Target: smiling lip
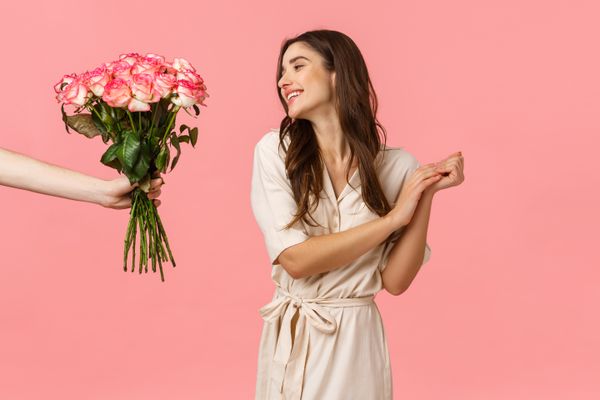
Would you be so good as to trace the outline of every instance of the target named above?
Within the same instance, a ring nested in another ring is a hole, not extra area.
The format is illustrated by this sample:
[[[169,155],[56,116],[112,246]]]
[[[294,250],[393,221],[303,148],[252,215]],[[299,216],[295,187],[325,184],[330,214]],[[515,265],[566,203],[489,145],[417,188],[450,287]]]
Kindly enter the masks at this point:
[[[293,97],[288,101],[288,105],[290,105],[302,94],[302,90],[299,95],[298,93],[298,95]]]

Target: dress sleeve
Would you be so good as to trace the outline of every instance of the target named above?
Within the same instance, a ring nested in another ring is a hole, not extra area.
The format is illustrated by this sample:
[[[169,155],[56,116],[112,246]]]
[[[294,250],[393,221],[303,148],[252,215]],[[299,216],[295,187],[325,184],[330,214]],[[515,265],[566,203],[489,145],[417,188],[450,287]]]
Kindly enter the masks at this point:
[[[402,189],[407,180],[421,164],[418,161],[412,154],[407,151],[402,151],[399,160],[401,160],[400,165],[396,165],[395,169],[401,169],[401,176],[394,179],[398,179],[402,183],[394,194],[394,201]],[[386,268],[389,258],[390,253],[395,244],[402,235],[404,231],[404,227],[403,227],[393,232],[391,241],[384,247],[381,259],[380,267],[380,271],[382,271]],[[426,240],[424,251],[424,257],[421,266],[430,260],[431,254],[431,249]],[[396,203],[392,203],[391,206],[394,207]],[[393,184],[393,182],[388,182],[388,184]]]
[[[256,144],[254,152],[251,186],[251,207],[258,225],[263,234],[267,250],[271,264],[275,264],[280,253],[287,248],[305,241],[310,237],[305,230],[301,221],[299,221],[289,229],[283,229],[291,220],[297,208],[289,181],[285,173],[285,166],[283,161],[279,156],[277,148],[272,142],[271,138],[265,138]]]

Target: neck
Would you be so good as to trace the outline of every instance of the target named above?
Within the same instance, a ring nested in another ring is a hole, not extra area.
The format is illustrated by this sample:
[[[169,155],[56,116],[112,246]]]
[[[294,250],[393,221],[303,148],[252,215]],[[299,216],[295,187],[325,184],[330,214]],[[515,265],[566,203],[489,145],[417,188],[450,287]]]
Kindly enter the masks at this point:
[[[327,160],[335,164],[347,164],[350,153],[350,148],[342,130],[337,116],[334,112],[333,115],[327,115],[320,118],[311,119],[311,123],[316,136],[317,142],[323,156]]]

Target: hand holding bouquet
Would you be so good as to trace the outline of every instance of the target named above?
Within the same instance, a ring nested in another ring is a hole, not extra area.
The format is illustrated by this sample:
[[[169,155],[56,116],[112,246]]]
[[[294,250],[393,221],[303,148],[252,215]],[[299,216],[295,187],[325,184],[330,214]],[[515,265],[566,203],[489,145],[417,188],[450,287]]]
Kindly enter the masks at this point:
[[[103,64],[94,70],[79,74],[65,75],[54,87],[67,132],[71,128],[89,138],[100,136],[104,143],[112,143],[101,157],[101,162],[125,174],[131,183],[139,183],[132,193],[132,203],[129,222],[125,237],[124,268],[126,272],[129,252],[132,247],[132,273],[135,269],[136,244],[139,239],[139,273],[148,271],[149,259],[154,273],[158,264],[163,282],[162,262],[170,261],[175,268],[175,263],[164,227],[154,205],[147,195],[152,177],[155,173],[166,172],[168,167],[172,170],[178,162],[181,152],[180,143],[188,143],[195,147],[198,137],[198,129],[182,124],[177,131],[175,127],[176,114],[182,109],[196,118],[200,113],[199,105],[206,106],[203,102],[208,96],[203,80],[190,63],[182,58],[175,58],[173,62],[166,61],[164,57],[153,54],[142,56],[136,53],[121,54],[118,60]],[[66,115],[65,106],[75,106],[74,115]],[[189,113],[190,107],[194,110],[195,116]]]

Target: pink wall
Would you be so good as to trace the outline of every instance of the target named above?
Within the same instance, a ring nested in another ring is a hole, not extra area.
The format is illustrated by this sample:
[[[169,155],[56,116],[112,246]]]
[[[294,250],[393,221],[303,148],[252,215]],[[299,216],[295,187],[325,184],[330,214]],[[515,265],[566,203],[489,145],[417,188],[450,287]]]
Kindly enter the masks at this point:
[[[98,162],[105,144],[65,133],[51,87],[64,73],[79,72],[131,50],[190,59],[205,79],[210,96],[198,122],[200,137],[197,150],[186,147],[176,171],[166,176],[160,211],[169,232],[178,267],[166,267],[166,284],[156,275],[125,274],[120,263],[127,213],[0,187],[1,252],[0,305],[0,399],[253,399],[258,340],[262,323],[258,309],[270,300],[273,289],[264,241],[250,211],[249,195],[253,144],[283,117],[273,83],[280,41],[308,29],[325,28],[343,31],[355,40],[366,58],[381,105],[379,117],[389,133],[388,144],[405,146],[423,162],[436,161],[459,149],[465,157],[465,184],[436,194],[428,235],[433,255],[405,295],[394,297],[381,292],[378,298],[391,351],[395,395],[399,399],[595,399],[600,397],[600,358],[598,204],[599,177],[597,164],[600,94],[599,7],[595,1],[452,1],[368,2],[369,6],[339,1],[205,3],[185,0],[151,8],[143,1],[86,2],[61,0],[43,3],[14,2],[0,7],[0,34],[2,38],[2,124],[0,146],[108,179],[116,175]]]

